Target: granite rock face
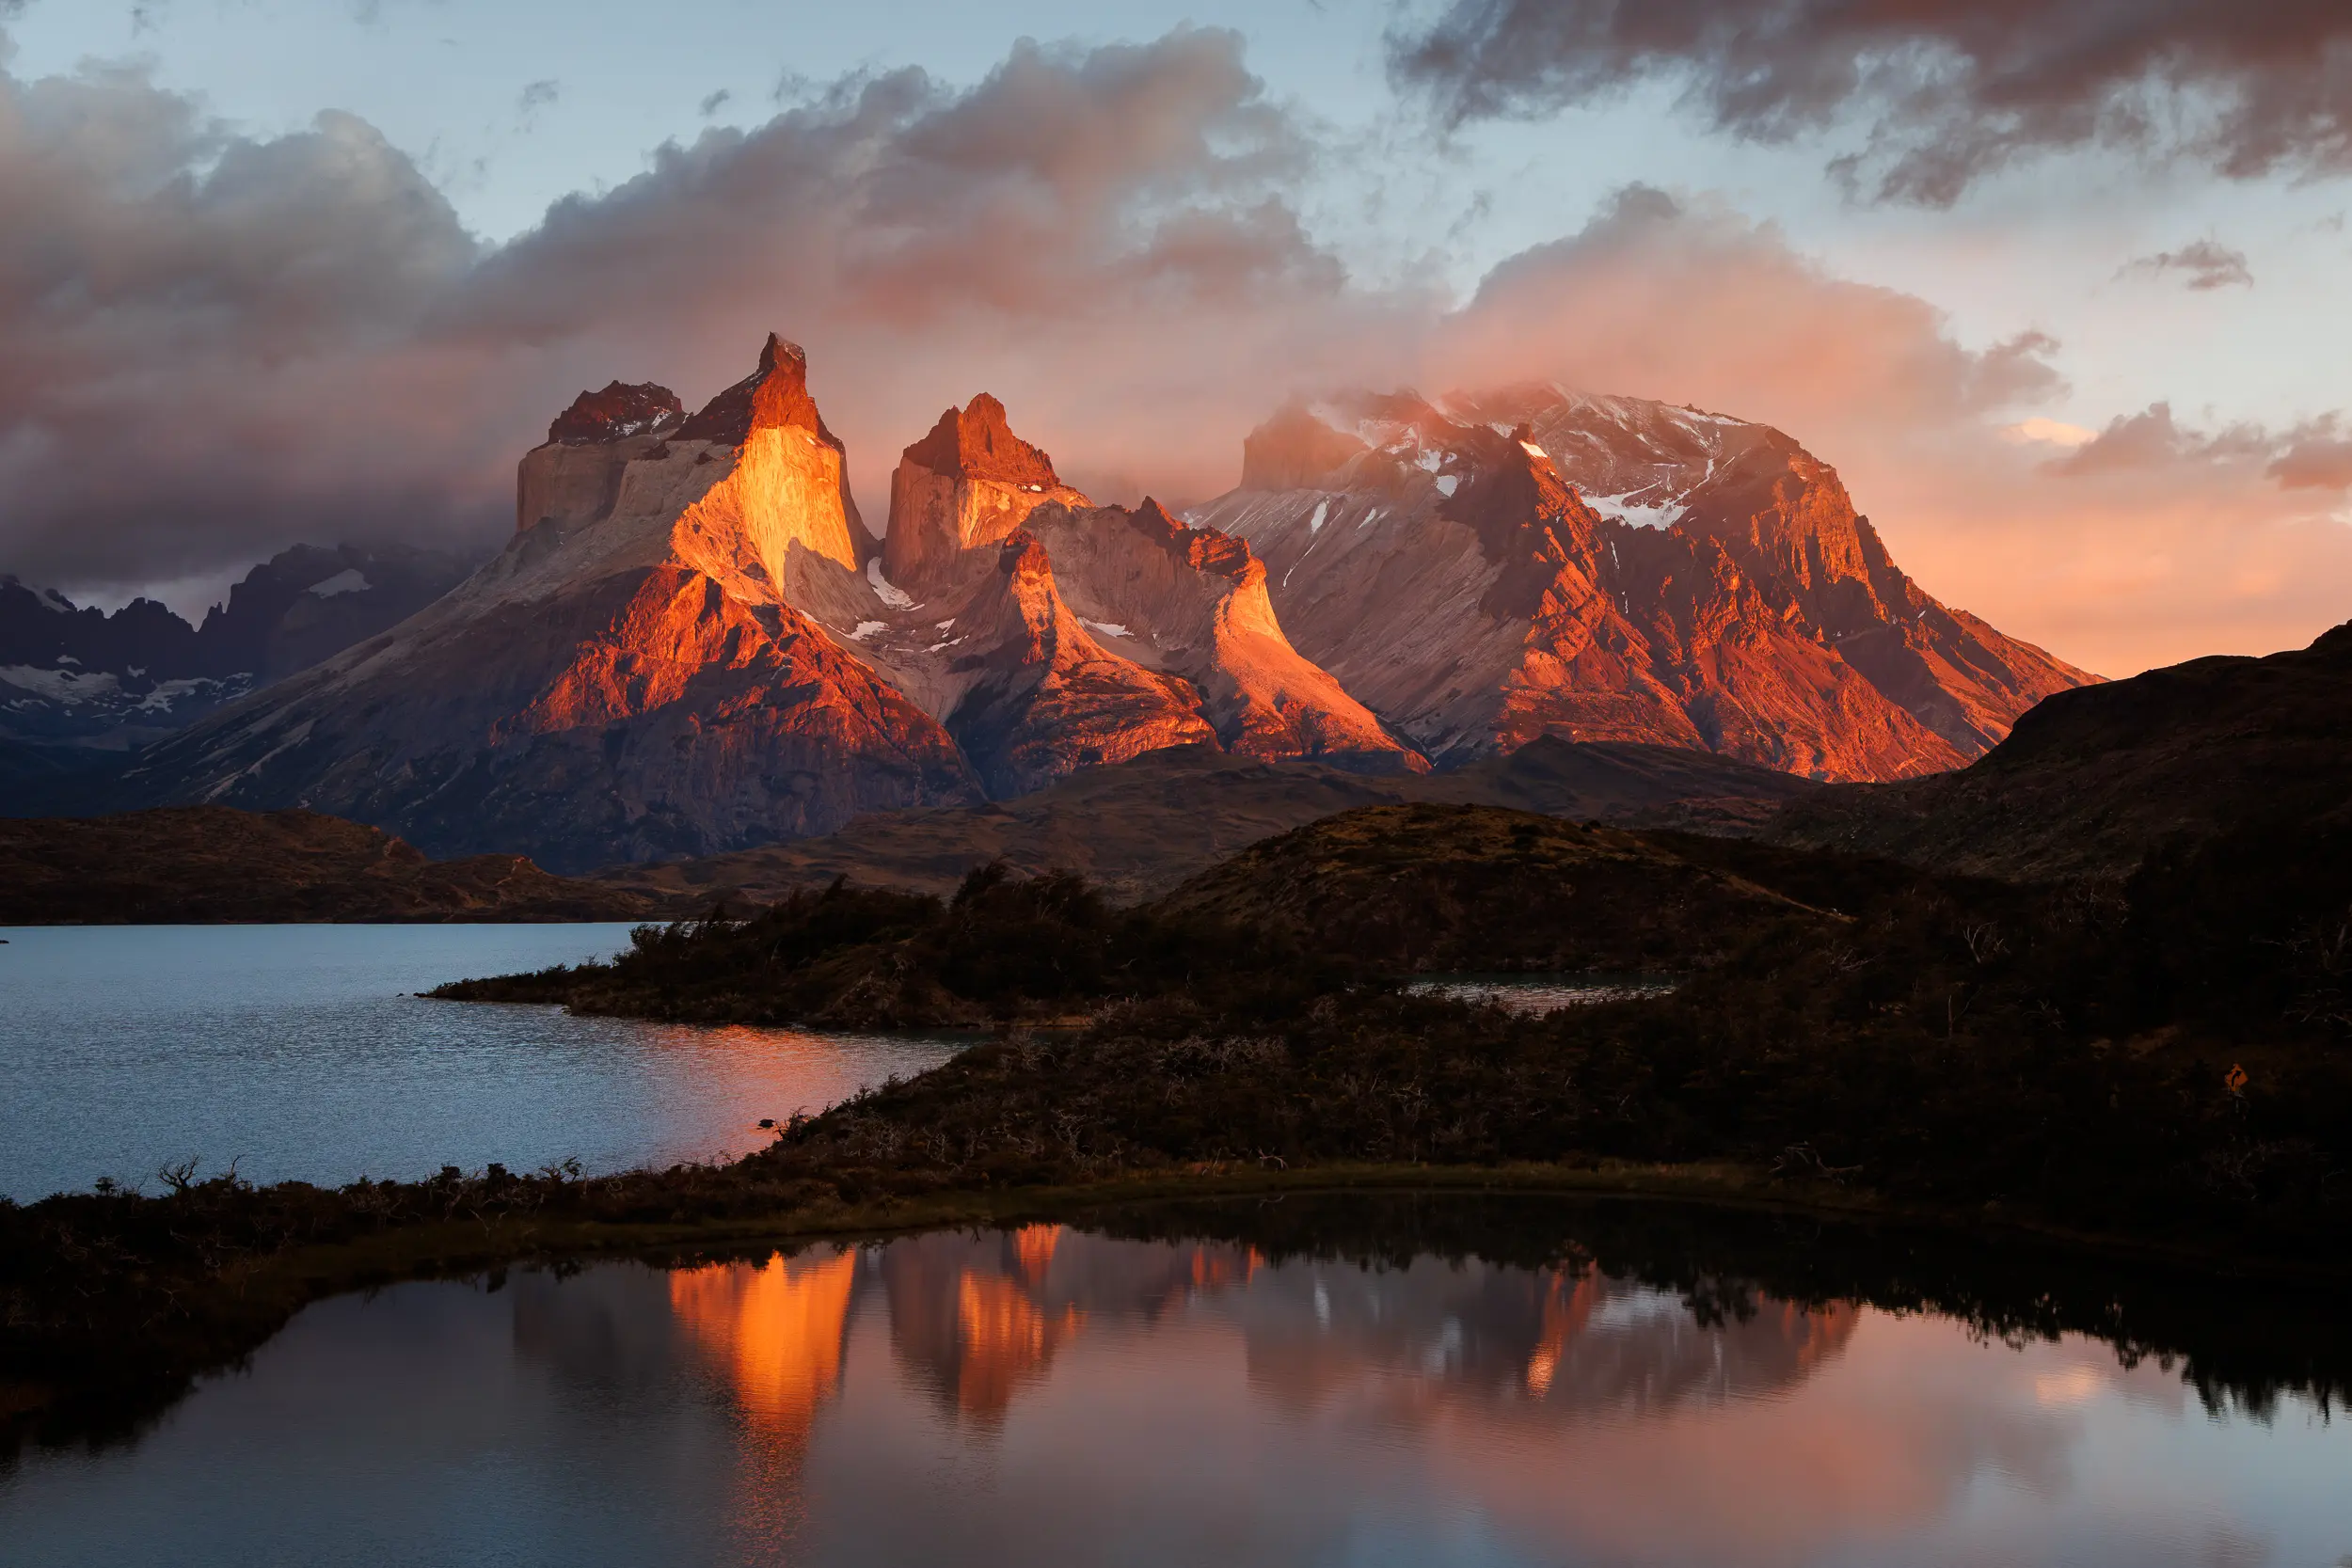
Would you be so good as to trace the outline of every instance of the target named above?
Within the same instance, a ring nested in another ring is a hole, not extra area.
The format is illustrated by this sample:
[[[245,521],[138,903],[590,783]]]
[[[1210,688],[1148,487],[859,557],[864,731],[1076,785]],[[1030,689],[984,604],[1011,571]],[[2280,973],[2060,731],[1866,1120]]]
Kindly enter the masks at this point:
[[[2095,678],[1929,596],[1898,568],[1831,468],[1772,428],[1660,404],[1531,388],[1431,403],[1411,394],[1355,397],[1284,410],[1248,440],[1242,486],[1194,513],[1193,520],[1246,539],[1266,562],[1272,604],[1298,648],[1441,767],[1519,746],[1540,735],[1703,749],[1820,780],[1883,780],[1947,769],[1983,752],[2040,699]]]
[[[1179,521],[1149,499],[1138,508],[1098,507],[1058,479],[1047,455],[1011,434],[1001,404],[983,394],[962,410],[948,409],[930,434],[901,455],[878,583],[894,602],[862,638],[873,659],[946,724],[996,795],[1024,793],[1074,770],[1168,747],[1210,743],[1262,761],[1307,756],[1373,772],[1425,768],[1425,763],[1333,680],[1293,649],[1265,594],[1263,567],[1242,540]]]
[[[384,827],[436,855],[521,849],[556,871],[737,847],[832,830],[864,810],[977,800],[977,776],[941,725],[851,652],[838,623],[879,602],[861,573],[876,551],[847,494],[840,446],[816,415],[800,350],[771,338],[754,373],[668,431],[559,419],[556,438],[522,460],[519,528],[501,553],[445,597],[402,624],[149,750],[125,777],[135,797],[275,809],[299,805]]]
[[[422,613],[142,754],[125,776],[126,801],[309,808],[377,825],[437,855],[522,848],[554,870],[714,853],[834,831],[863,812],[1020,795],[1077,770],[1177,746],[1216,744],[1256,758],[1311,756],[1381,771],[1426,765],[1285,640],[1264,594],[1264,571],[1241,541],[1178,522],[1161,509],[1094,508],[1007,425],[1003,407],[986,396],[946,415],[900,462],[886,547],[866,531],[847,487],[843,451],[811,397],[802,351],[771,338],[755,372],[690,416],[663,388],[617,384],[580,397],[518,467],[516,531],[501,555]]]
[[[302,807],[373,824],[436,855],[523,850],[554,871],[727,852],[836,831],[865,812],[968,805],[1030,793],[1082,770],[1182,747],[1402,777],[1506,753],[1539,738],[1676,746],[1821,779],[1891,779],[1954,767],[1989,747],[2038,699],[2090,678],[1930,598],[1898,570],[1831,470],[1775,430],[1665,405],[1527,389],[1436,404],[1406,393],[1284,410],[1248,439],[1242,487],[1184,519],[1157,505],[1095,506],[985,393],[946,413],[898,464],[884,537],[869,533],[848,489],[844,447],[820,416],[801,350],[771,336],[752,373],[690,414],[665,388],[617,383],[580,396],[517,467],[516,529],[501,553],[441,599],[138,754],[119,803]]]

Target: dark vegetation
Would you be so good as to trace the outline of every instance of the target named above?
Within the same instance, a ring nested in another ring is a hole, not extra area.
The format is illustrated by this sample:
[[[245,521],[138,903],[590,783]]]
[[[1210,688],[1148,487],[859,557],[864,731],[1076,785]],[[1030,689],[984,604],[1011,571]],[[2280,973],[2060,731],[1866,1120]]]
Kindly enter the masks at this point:
[[[449,987],[442,994],[687,1020],[993,1025],[994,1037],[939,1069],[783,1128],[771,1148],[731,1165],[580,1180],[562,1172],[321,1190],[182,1180],[167,1196],[82,1195],[0,1209],[0,1383],[150,1373],[279,1318],[300,1295],[228,1288],[306,1248],[469,1227],[546,1239],[570,1227],[922,1212],[925,1203],[1146,1181],[1291,1180],[1328,1171],[1700,1166],[1803,1198],[2147,1243],[2342,1276],[2352,1228],[2352,768],[2344,766],[2352,631],[2339,630],[2304,655],[2193,664],[2173,687],[2130,683],[2069,694],[1976,768],[1833,821],[1835,844],[1889,842],[1931,868],[1842,848],[1599,828],[1481,806],[1370,806],[1285,834],[1140,908],[1120,910],[1075,878],[982,870],[947,899],[832,886],[753,917],[648,929],[616,963]],[[1673,970],[1671,994],[1532,1016],[1405,990],[1406,976],[1451,967]],[[1932,814],[1981,816],[2014,880],[1961,875]],[[1779,1290],[1864,1290],[1867,1249],[1812,1259]],[[1923,1275],[1877,1287],[1961,1311],[1969,1288]],[[2090,1285],[2046,1307],[2045,1321],[2073,1327],[2102,1310]],[[2033,1298],[2010,1289],[1980,1308],[1988,1323],[2035,1322]],[[2272,759],[2275,780],[2226,754],[2235,744]],[[2256,1388],[2286,1369],[2216,1373]]]
[[[2148,672],[2131,679],[2058,693],[2022,716],[2009,738],[1967,768],[1892,784],[1834,786],[1790,805],[1766,831],[1781,843],[1888,854],[1924,867],[2028,881],[2129,877],[2151,859],[2216,846],[2216,863],[2236,861],[2250,870],[2290,868],[2278,850],[2308,835],[2339,836],[2352,829],[2352,623],[2321,635],[2310,647],[2260,658],[2217,656]]]
[[[2121,882],[2037,888],[1939,877],[1883,861],[1674,834],[1629,834],[1480,807],[1368,808],[1267,845],[1245,882],[1204,877],[1158,905],[1118,911],[1073,879],[977,874],[952,901],[834,888],[750,919],[648,929],[618,963],[457,989],[686,1018],[820,1018],[866,1022],[994,1022],[994,1036],[937,1069],[782,1128],[770,1148],[734,1164],[605,1177],[487,1172],[327,1189],[167,1173],[161,1196],[102,1191],[0,1208],[0,1392],[40,1409],[56,1388],[133,1420],[190,1373],[260,1341],[311,1293],[463,1258],[596,1244],[616,1227],[753,1231],[823,1223],[905,1223],[1039,1193],[1315,1179],[1314,1172],[1548,1169],[1556,1181],[1666,1165],[1722,1170],[1729,1189],[2114,1237],[2326,1273],[2352,1236],[2352,913],[2342,900],[2352,861],[2341,837],[2164,856]],[[1637,966],[1672,951],[1686,960],[1671,995],[1528,1016],[1402,990],[1399,978],[1475,950],[1525,965]],[[2049,1321],[2096,1311],[2089,1292]],[[1916,1285],[1947,1310],[1963,1296]]]
[[[1871,1221],[1683,1203],[1503,1193],[1401,1192],[1290,1193],[1278,1201],[1178,1200],[1109,1208],[1087,1215],[1088,1228],[1143,1241],[1220,1241],[1248,1245],[1272,1263],[1301,1257],[1398,1269],[1426,1256],[1534,1269],[1591,1264],[1606,1275],[1679,1292],[1703,1322],[1744,1318],[1766,1297],[1815,1307],[1839,1302],[1953,1317],[1989,1338],[2017,1342],[2077,1333],[2111,1344],[2128,1366],[2150,1358],[2177,1369],[2211,1410],[2234,1406],[2268,1419],[2282,1394],[2303,1393],[2329,1412],[2352,1398],[2352,1338],[2344,1335],[2337,1291],[2212,1276],[2007,1235],[1996,1238]]]
[[[1361,805],[1431,803],[1491,805],[1617,826],[1692,828],[1718,832],[1751,832],[1783,805],[1820,791],[1813,782],[1710,753],[1639,743],[1577,742],[1545,736],[1511,752],[1443,773],[1364,775],[1311,761],[1260,762],[1205,745],[1171,748],[1072,774],[1028,796],[977,805],[869,813],[832,834],[695,860],[620,866],[595,874],[597,880],[702,909],[718,897],[771,904],[797,891],[818,891],[833,881],[951,896],[971,870],[998,861],[1024,878],[1059,870],[1078,872],[1113,903],[1130,904],[1160,896],[1254,843]]]
[[[578,1011],[712,1022],[770,1022],[856,1027],[933,1027],[1084,1020],[1104,1005],[1184,999],[1237,1021],[1295,1016],[1319,998],[1395,974],[1439,969],[1645,969],[1716,962],[1741,932],[1780,916],[1819,917],[1732,871],[1700,863],[1645,836],[1524,813],[1468,807],[1373,806],[1343,814],[1258,846],[1149,907],[1120,910],[1069,873],[1018,879],[998,863],[973,872],[950,900],[846,885],[793,894],[746,922],[720,918],[636,931],[631,949],[612,962],[443,986],[433,994],[451,1000],[564,1003]]]
[[[228,922],[548,921],[643,919],[675,910],[642,893],[553,876],[520,855],[486,855],[438,863],[380,830],[307,811],[254,813],[215,806],[158,809],[102,817],[0,819],[0,924],[151,924]]]
[[[1375,807],[1283,836],[1141,911],[1112,911],[1068,879],[977,876],[950,904],[840,890],[792,900],[760,920],[651,931],[616,965],[457,988],[452,994],[524,996],[672,1017],[1003,1022],[1007,1032],[944,1067],[788,1129],[770,1159],[865,1194],[970,1183],[1060,1182],[1230,1164],[1725,1161],[1841,1184],[1901,1203],[2005,1214],[2051,1226],[2296,1255],[2352,1226],[2352,840],[2327,832],[2265,842],[2241,834],[2165,853],[2122,880],[2032,887],[1935,876],[1882,860],[1677,834],[1634,834],[1477,808]],[[1672,995],[1528,1017],[1398,990],[1396,977],[1477,955],[1494,966],[1643,967],[1678,957],[1685,977]],[[1010,1027],[1086,1012],[1084,1031]]]

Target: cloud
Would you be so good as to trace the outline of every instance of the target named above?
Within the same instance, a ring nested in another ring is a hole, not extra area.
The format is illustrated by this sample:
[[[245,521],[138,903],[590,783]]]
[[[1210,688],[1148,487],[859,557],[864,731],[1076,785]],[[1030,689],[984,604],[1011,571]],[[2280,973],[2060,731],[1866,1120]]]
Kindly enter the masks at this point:
[[[2352,435],[2340,416],[2330,415],[2300,425],[2277,443],[2277,450],[2265,472],[2283,488],[2290,490],[2322,490],[2342,492],[2352,490]]]
[[[2136,259],[2118,271],[2119,277],[2138,273],[2159,278],[2169,272],[2185,273],[2185,286],[2191,291],[2210,291],[2231,286],[2252,286],[2253,280],[2247,255],[2211,239],[2199,239],[2176,251],[2167,251]]]
[[[0,568],[82,593],[205,578],[299,540],[495,541],[511,526],[514,462],[580,388],[652,378],[696,403],[742,375],[767,330],[796,336],[811,350],[813,388],[850,448],[854,485],[879,526],[891,466],[947,404],[992,390],[1067,474],[1105,499],[1204,498],[1235,482],[1243,435],[1288,396],[1350,386],[1472,387],[1530,378],[1686,402],[1780,425],[1838,468],[1903,562],[1934,593],[2108,673],[2203,651],[2280,647],[2344,616],[2352,531],[2328,520],[2344,433],[2327,420],[2223,453],[2213,436],[2121,421],[2080,445],[2099,456],[2060,473],[2051,441],[2007,438],[2062,389],[2056,343],[2035,331],[1968,344],[1928,301],[1837,276],[1722,201],[1630,187],[1575,232],[1500,264],[1468,300],[1358,279],[1306,229],[1292,196],[1341,155],[1264,94],[1232,33],[1182,29],[1152,43],[1085,49],[1020,45],[977,84],[957,88],[907,70],[806,85],[769,121],[661,147],[637,179],[555,203],[536,229],[499,248],[480,245],[408,160],[348,115],[279,138],[243,137],[134,71],[0,86]]]
[[[1794,248],[1780,231],[1721,205],[1636,186],[1620,193],[1581,231],[1503,261],[1428,341],[1424,375],[1438,388],[1534,378],[1660,398],[1773,423],[1834,466],[1900,562],[1929,591],[2088,667],[2114,675],[2210,651],[2266,652],[2303,641],[2352,612],[2352,531],[2332,515],[2341,495],[2311,484],[2339,471],[2344,425],[2322,419],[2282,435],[2239,424],[2210,432],[2180,425],[2169,404],[2146,408],[2093,431],[2031,411],[2065,392],[2051,339],[2029,331],[1986,347],[1966,346],[1928,301],[1836,276]]]
[[[1879,198],[1947,206],[1979,177],[2036,153],[2092,146],[2194,159],[2235,179],[2286,167],[2330,172],[2352,168],[2352,11],[2335,0],[1455,0],[1430,24],[1393,31],[1389,40],[1391,76],[1428,94],[1445,122],[1539,115],[1604,100],[1640,83],[1665,82],[1715,128],[1753,141],[1786,143],[1859,123],[1867,144],[1831,166],[1856,192]]]
[[[540,111],[556,103],[561,97],[561,83],[553,79],[541,79],[527,84],[517,96],[517,114],[526,124],[533,122]]]
[[[1704,405],[1779,424],[1830,447],[1880,442],[1972,421],[1990,411],[2051,396],[2062,386],[2048,358],[2055,341],[2030,331],[1979,352],[1964,348],[1950,336],[1941,312],[1915,295],[1836,277],[1791,247],[1783,233],[1714,202],[1683,200],[1649,186],[1622,189],[1581,232],[1507,259],[1487,275],[1470,303],[1450,322],[1435,363],[1451,384],[1542,378]]]
[[[2006,439],[2021,443],[2029,442],[2070,449],[2079,447],[2096,439],[2099,432],[2042,416],[2034,416],[2017,423],[2001,427],[1999,434]]]
[[[707,95],[699,103],[699,111],[703,119],[714,118],[718,111],[733,99],[732,89],[721,88]]]
[[[2072,476],[2127,470],[2177,470],[2188,467],[2255,468],[2283,490],[2352,491],[2352,437],[2341,414],[2328,414],[2278,434],[2257,425],[2239,423],[2210,433],[2179,426],[2169,403],[2158,403],[2137,414],[2119,418],[2067,456],[2051,464],[2052,472]]]
[[[2056,474],[2077,476],[2125,470],[2167,468],[2185,464],[2228,464],[2261,460],[2268,457],[2274,439],[2256,426],[2237,425],[2211,435],[2186,430],[2176,424],[2170,404],[2160,402],[2137,414],[2118,417],[2092,439],[2050,466]]]
[[[19,569],[84,581],[178,576],[308,536],[447,513],[476,482],[485,453],[466,437],[462,369],[421,342],[432,313],[476,263],[476,249],[439,194],[370,127],[345,115],[325,115],[307,132],[265,141],[238,138],[132,71],[103,71],[25,85],[0,78],[0,541]],[[399,446],[430,443],[430,462]]]
[[[860,490],[879,511],[889,467],[946,404],[988,388],[1008,399],[1021,426],[1113,495],[1200,495],[1231,479],[1243,434],[1296,383],[1397,377],[1399,349],[1435,311],[1419,296],[1359,293],[1285,200],[1319,153],[1244,68],[1234,34],[1184,30],[1151,44],[1074,51],[1024,44],[967,90],[908,71],[842,80],[755,130],[718,129],[659,150],[646,173],[609,192],[559,201],[538,229],[499,250],[479,246],[416,167],[361,121],[337,114],[285,138],[244,138],[132,70],[0,86],[0,562],[32,578],[96,590],[193,576],[308,537],[493,537],[509,515],[513,462],[581,386],[656,377],[695,401],[738,378],[770,328],[805,341],[828,416],[850,441]]]

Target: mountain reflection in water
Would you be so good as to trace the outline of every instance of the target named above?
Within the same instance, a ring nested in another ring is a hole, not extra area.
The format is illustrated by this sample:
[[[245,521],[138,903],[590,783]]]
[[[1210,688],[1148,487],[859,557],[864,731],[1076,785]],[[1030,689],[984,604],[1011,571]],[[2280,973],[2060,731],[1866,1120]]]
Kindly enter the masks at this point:
[[[0,1560],[67,1563],[168,1557],[175,1561],[1473,1563],[2332,1562],[2352,1546],[2352,1446],[2307,1394],[2272,1399],[2265,1418],[2201,1402],[2173,1363],[2070,1333],[2007,1343],[1935,1313],[1782,1298],[1728,1275],[1677,1289],[1574,1254],[1536,1265],[1419,1250],[1371,1262],[1235,1238],[1174,1240],[1038,1225],[660,1269],[630,1262],[395,1289],[310,1308],[244,1372],[213,1380],[130,1447],[87,1454],[30,1453],[0,1472]]]

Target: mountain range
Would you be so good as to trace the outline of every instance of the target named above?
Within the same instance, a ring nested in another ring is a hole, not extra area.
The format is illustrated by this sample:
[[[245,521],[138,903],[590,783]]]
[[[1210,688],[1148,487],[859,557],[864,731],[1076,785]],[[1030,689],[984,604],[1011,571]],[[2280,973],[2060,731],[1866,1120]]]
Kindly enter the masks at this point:
[[[396,546],[375,547],[295,546],[252,569],[197,626],[154,600],[138,597],[111,614],[77,604],[55,589],[32,589],[13,578],[0,578],[0,745],[60,768],[70,768],[82,751],[119,752],[144,744],[404,620],[462,581],[477,562],[453,553]]]
[[[1546,737],[1683,748],[1818,780],[1891,780],[1953,768],[1984,752],[2036,701],[2093,678],[1929,596],[1898,569],[1829,467],[1772,428],[1664,404],[1531,388],[1444,399],[1361,394],[1283,409],[1247,440],[1241,486],[1190,512],[1093,504],[985,393],[949,410],[899,457],[879,540],[849,492],[845,449],[819,414],[802,351],[771,336],[752,373],[691,413],[666,388],[618,383],[580,396],[519,464],[516,531],[501,553],[431,605],[148,746],[124,772],[113,803],[304,807],[375,825],[437,856],[523,850],[557,871],[724,853],[834,832],[865,813],[1012,800],[1084,770],[1180,747],[1391,781],[1459,768]]]

